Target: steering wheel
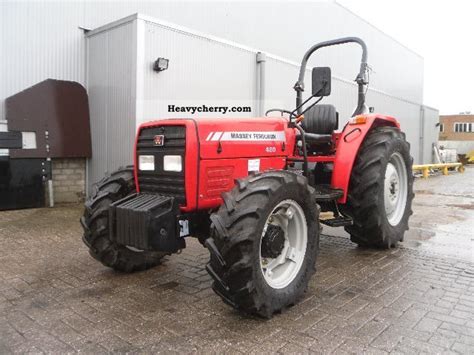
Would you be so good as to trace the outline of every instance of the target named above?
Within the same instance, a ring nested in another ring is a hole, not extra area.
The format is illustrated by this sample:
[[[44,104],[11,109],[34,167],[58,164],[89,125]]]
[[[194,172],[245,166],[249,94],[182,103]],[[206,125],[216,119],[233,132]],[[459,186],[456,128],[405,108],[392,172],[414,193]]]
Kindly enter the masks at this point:
[[[289,115],[293,114],[292,113],[292,111],[287,110],[283,109],[274,108],[270,109],[265,112],[265,116],[268,116],[269,113],[274,112],[280,112],[282,117],[284,113],[285,113]]]
[[[282,117],[284,113],[288,114],[291,118],[292,115],[294,115],[294,110],[293,112],[288,110],[275,108],[274,109],[270,109],[266,111],[265,116],[269,116],[267,115],[271,112],[280,112],[281,114]],[[300,115],[296,117],[296,123],[300,123],[304,118],[304,115]]]

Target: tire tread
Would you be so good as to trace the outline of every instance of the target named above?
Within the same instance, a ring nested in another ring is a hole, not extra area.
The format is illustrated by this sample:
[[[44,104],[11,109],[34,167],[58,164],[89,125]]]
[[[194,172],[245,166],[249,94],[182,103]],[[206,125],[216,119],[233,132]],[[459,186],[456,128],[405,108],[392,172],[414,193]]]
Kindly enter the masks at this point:
[[[407,172],[408,184],[407,206],[409,210],[406,218],[402,218],[401,225],[402,235],[395,238],[383,229],[380,211],[384,208],[383,203],[378,196],[383,187],[385,167],[389,158],[387,154],[391,142],[399,141],[404,150],[408,155],[410,147],[403,134],[398,128],[387,126],[375,128],[369,132],[358,154],[352,171],[347,203],[343,208],[344,213],[353,218],[353,225],[345,227],[346,231],[351,235],[351,240],[361,246],[367,247],[390,248],[403,239],[403,234],[408,228],[408,218],[412,213],[411,207],[413,198],[413,177],[411,170]],[[410,156],[410,165],[414,162]]]
[[[314,203],[314,209],[319,210],[313,195],[314,190],[307,184],[307,180],[289,172],[283,171],[276,171],[253,175],[247,178],[237,180],[235,189],[222,195],[224,202],[216,213],[211,215],[211,237],[208,242],[213,245],[214,251],[208,246],[212,255],[207,268],[210,275],[214,278],[213,289],[225,302],[233,307],[245,312],[269,318],[282,309],[276,308],[259,294],[256,290],[256,280],[252,278],[253,261],[251,251],[253,246],[256,224],[264,217],[263,212],[274,192],[283,185],[292,183],[297,184],[304,190]],[[297,294],[290,303],[294,304],[302,294]],[[308,278],[315,272],[314,264],[309,272]],[[254,204],[258,196],[258,204]],[[217,251],[219,257],[215,256]],[[222,258],[223,262],[218,259]]]

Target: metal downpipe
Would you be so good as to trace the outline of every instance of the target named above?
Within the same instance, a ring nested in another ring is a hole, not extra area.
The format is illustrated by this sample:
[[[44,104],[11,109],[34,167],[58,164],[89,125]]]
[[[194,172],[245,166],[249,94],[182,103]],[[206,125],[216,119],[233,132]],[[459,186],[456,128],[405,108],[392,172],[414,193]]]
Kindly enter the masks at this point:
[[[266,54],[262,52],[258,52],[256,56],[257,68],[257,86],[256,90],[257,106],[257,116],[264,116],[265,98],[265,89],[266,83],[265,74],[265,70]]]

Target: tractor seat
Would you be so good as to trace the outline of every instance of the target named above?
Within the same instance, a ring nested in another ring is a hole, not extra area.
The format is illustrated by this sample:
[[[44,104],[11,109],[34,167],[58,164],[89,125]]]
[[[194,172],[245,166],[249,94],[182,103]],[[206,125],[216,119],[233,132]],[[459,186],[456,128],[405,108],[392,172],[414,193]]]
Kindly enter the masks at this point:
[[[304,114],[304,119],[301,125],[304,130],[308,133],[319,134],[332,134],[334,130],[338,129],[338,114],[334,106],[329,104],[323,104],[319,105],[315,105]]]

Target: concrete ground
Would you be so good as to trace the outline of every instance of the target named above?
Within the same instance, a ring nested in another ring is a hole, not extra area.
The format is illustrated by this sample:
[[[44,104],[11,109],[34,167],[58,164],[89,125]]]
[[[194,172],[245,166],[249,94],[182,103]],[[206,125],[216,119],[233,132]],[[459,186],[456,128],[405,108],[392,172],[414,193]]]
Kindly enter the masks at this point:
[[[211,282],[204,269],[209,253],[192,239],[183,254],[170,257],[161,265],[149,271],[128,275],[113,272],[91,259],[81,240],[81,231],[78,221],[82,209],[78,206],[5,212],[0,213],[0,354],[34,352],[60,353],[79,351],[89,353],[117,352],[234,353],[308,353],[474,353],[474,259],[473,255],[474,227],[474,167],[463,173],[416,181],[416,195],[410,231],[399,248],[386,251],[361,249],[352,244],[343,232],[325,229],[317,269],[304,301],[270,320],[243,316],[224,304],[210,289]]]

